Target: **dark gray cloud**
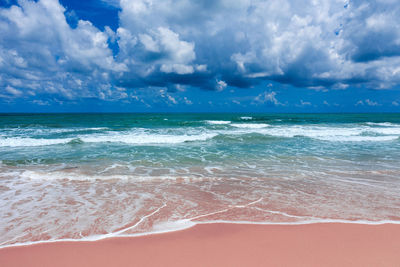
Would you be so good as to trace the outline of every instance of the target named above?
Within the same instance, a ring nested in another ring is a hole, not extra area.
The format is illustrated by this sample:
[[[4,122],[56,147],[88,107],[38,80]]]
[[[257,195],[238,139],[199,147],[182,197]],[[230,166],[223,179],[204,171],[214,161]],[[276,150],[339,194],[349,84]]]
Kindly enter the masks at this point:
[[[227,86],[248,88],[267,80],[276,81],[300,87],[345,89],[353,85],[363,85],[376,89],[389,88],[400,84],[400,5],[394,0],[359,1],[319,0],[314,1],[208,0],[199,1],[177,0],[111,0],[102,2],[120,8],[118,28],[114,31],[109,27],[98,29],[89,21],[78,20],[73,10],[67,10],[56,0],[45,0],[33,1],[25,0],[16,5],[0,9],[0,77],[1,97],[24,97],[39,94],[53,94],[68,98],[89,97],[108,99],[120,99],[126,95],[126,90],[151,87],[164,87],[171,92],[179,90],[180,86],[190,86],[210,90],[222,90]],[[68,23],[72,16],[74,20],[74,26]]]

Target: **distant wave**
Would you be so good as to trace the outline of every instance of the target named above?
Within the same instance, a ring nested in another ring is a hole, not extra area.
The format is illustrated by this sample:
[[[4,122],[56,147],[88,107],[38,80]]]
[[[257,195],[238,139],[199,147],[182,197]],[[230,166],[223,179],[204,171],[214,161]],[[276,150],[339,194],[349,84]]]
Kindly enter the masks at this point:
[[[243,116],[239,118],[242,120],[251,120],[254,118],[250,116]]]
[[[289,138],[301,136],[326,141],[355,142],[376,141],[374,142],[395,140],[399,138],[400,134],[400,127],[396,128],[383,128],[361,127],[344,127],[322,126],[300,126],[279,126],[260,129],[256,132],[263,134],[280,137],[285,137]]]
[[[43,138],[22,138],[18,137],[0,138],[0,147],[30,147],[63,144],[97,143],[104,142],[111,142],[131,144],[175,144],[193,141],[203,141],[215,137],[218,133],[203,133],[192,135],[177,135],[155,134],[120,134],[90,135],[83,135],[72,138],[47,139]]]
[[[0,147],[26,147],[45,146],[52,145],[63,144],[67,143],[74,139],[70,138],[51,139],[39,138],[41,139],[32,138],[28,138],[13,137],[9,138],[1,138],[0,141]]]
[[[211,138],[215,137],[218,133],[202,133],[190,135],[168,134],[155,134],[141,133],[139,134],[126,134],[104,135],[90,135],[79,138],[85,142],[94,142],[92,143],[101,142],[118,142],[130,144],[174,144],[192,141],[204,141]]]
[[[229,125],[231,125],[231,126],[239,128],[246,128],[255,129],[264,128],[270,126],[269,124],[261,123],[234,123]]]
[[[373,122],[366,122],[365,124],[373,126],[377,126],[392,127],[397,127],[395,126],[399,127],[400,125],[400,124],[396,124],[388,122],[375,123]]]
[[[230,124],[231,122],[232,121],[228,121],[212,120],[207,120],[206,122],[209,124],[217,125],[221,125]]]
[[[127,131],[113,131],[70,134],[63,138],[52,138],[57,136],[49,135],[46,139],[46,135],[40,135],[33,138],[26,134],[16,136],[11,133],[3,131],[0,137],[0,147],[30,147],[56,145],[64,144],[75,145],[86,143],[122,143],[135,145],[170,144],[177,144],[186,142],[205,141],[217,137],[223,138],[227,136],[237,136],[251,134],[257,134],[269,136],[289,138],[298,137],[304,137],[326,141],[353,142],[378,142],[396,140],[400,137],[400,127],[372,126],[362,126],[355,124],[351,126],[347,125],[325,125],[321,126],[311,125],[272,125],[264,123],[233,123],[229,121],[206,121],[212,124],[222,124],[228,126],[223,129],[219,129],[203,127],[187,127],[154,129],[150,130],[142,128],[138,128]]]

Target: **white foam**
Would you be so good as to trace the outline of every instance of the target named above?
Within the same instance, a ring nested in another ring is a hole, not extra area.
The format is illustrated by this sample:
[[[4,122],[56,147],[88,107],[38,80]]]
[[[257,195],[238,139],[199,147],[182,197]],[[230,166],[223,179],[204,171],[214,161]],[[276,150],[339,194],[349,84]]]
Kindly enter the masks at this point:
[[[54,145],[59,144],[64,144],[69,142],[74,139],[72,138],[48,139],[40,138],[41,139],[32,138],[28,138],[13,137],[9,138],[0,138],[0,147],[29,147]]]
[[[0,138],[0,147],[29,147],[44,146],[62,144],[67,144],[76,138],[88,143],[111,142],[115,142],[131,144],[175,144],[193,141],[203,141],[215,137],[218,133],[208,133],[202,132],[190,135],[186,134],[156,134],[141,132],[122,133],[117,133],[100,134],[78,135],[73,138],[45,139],[46,138],[24,138],[18,137]]]
[[[228,121],[212,120],[209,120],[205,121],[209,124],[218,125],[230,124],[231,122],[232,121]]]
[[[188,219],[180,219],[182,220],[172,221],[160,222],[154,225],[153,227],[154,231],[159,233],[164,232],[168,232],[186,229],[194,226],[196,223]]]
[[[265,128],[270,126],[269,124],[261,123],[234,123],[229,125],[239,128],[258,129]]]
[[[399,124],[396,124],[388,122],[377,123],[371,122],[366,122],[367,125],[375,126],[379,126],[392,127],[399,126]]]
[[[30,241],[22,243],[7,244],[4,242],[0,245],[0,249],[3,248],[12,247],[25,246],[39,244],[47,243],[66,242],[92,242],[101,240],[109,238],[122,237],[137,237],[158,234],[173,232],[182,230],[190,228],[198,224],[187,219],[183,219],[172,222],[168,222],[160,223],[153,226],[157,228],[151,231],[139,233],[129,234],[122,234],[110,233],[99,235],[95,235],[84,237],[78,239],[68,238],[58,239],[54,239],[38,241]]]
[[[254,117],[247,116],[244,116],[240,117],[240,119],[245,120],[252,120],[253,118]]]
[[[13,131],[13,137],[8,132],[0,138],[0,147],[28,147],[45,146],[69,143],[75,139],[79,139],[87,143],[94,143],[109,142],[141,145],[150,144],[175,144],[194,141],[205,141],[221,134],[233,134],[237,135],[253,133],[289,138],[297,136],[302,136],[327,141],[356,142],[376,142],[396,140],[400,135],[400,126],[390,123],[368,123],[372,125],[349,124],[337,125],[271,125],[264,123],[233,123],[230,121],[217,120],[215,121],[210,120],[206,123],[217,125],[229,125],[233,127],[222,130],[207,130],[203,127],[179,128],[173,130],[169,129],[155,129],[151,130],[142,128],[135,128],[128,131],[112,131],[100,133],[100,132],[88,134],[79,134],[66,138],[34,138],[28,137],[27,133],[23,132],[23,136],[15,136]],[[82,128],[81,130],[103,130],[107,128]],[[59,129],[62,131],[73,130],[69,128],[67,129]]]
[[[367,131],[380,134],[393,135],[400,135],[400,127],[392,127],[390,128],[369,128]]]
[[[85,142],[91,143],[106,142],[117,142],[131,144],[175,144],[187,142],[192,141],[204,141],[214,137],[218,134],[214,133],[201,133],[190,135],[184,134],[180,135],[176,134],[175,135],[169,134],[161,134],[139,133],[132,133],[125,134],[117,133],[119,134],[96,135],[91,135],[81,136],[80,139]]]
[[[158,176],[142,175],[133,174],[127,175],[118,174],[108,175],[100,175],[104,172],[99,172],[99,174],[85,174],[77,172],[56,171],[50,172],[40,171],[24,170],[20,175],[21,178],[33,180],[62,180],[64,179],[69,180],[84,181],[107,180],[131,180],[138,181],[161,180],[176,180],[176,177],[167,175]],[[195,178],[190,177],[191,180]]]
[[[363,220],[355,220],[333,219],[325,219],[313,218],[315,219],[302,220],[291,222],[257,222],[241,220],[237,221],[223,220],[216,220],[204,221],[196,222],[196,224],[213,224],[217,223],[236,224],[262,225],[305,225],[309,224],[332,223],[338,223],[351,224],[372,225],[376,225],[393,224],[397,225],[400,224],[400,221],[388,220],[373,221]]]
[[[112,166],[107,167],[102,171],[98,172],[100,173],[104,173],[112,169],[114,169],[120,167],[124,167],[124,165],[119,164],[115,163],[111,165]]]
[[[374,141],[372,142],[390,141],[398,139],[400,135],[400,128],[383,128],[361,127],[344,127],[322,126],[314,126],[310,125],[298,126],[300,125],[292,126],[283,126],[278,126],[261,129],[252,132],[279,137],[287,137],[289,138],[297,136],[302,136],[327,141],[350,142],[357,142]]]

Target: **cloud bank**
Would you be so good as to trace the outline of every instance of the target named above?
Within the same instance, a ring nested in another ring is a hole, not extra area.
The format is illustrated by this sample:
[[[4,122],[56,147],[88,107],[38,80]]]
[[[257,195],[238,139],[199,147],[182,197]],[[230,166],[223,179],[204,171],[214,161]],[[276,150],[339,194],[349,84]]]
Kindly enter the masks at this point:
[[[273,81],[300,87],[331,89],[345,89],[351,86],[364,86],[375,89],[392,88],[400,83],[400,6],[396,0],[354,1],[325,0],[303,1],[278,0],[274,1],[248,0],[139,0],[101,1],[120,8],[118,28],[114,30],[107,26],[103,29],[96,28],[91,21],[78,20],[75,26],[68,23],[67,16],[71,13],[56,0],[21,0],[15,5],[0,8],[0,98],[25,97],[46,94],[68,99],[81,98],[119,99],[127,97],[131,89],[162,87],[171,92],[189,87],[220,91],[228,87],[249,88],[265,81]],[[263,95],[259,100],[274,102],[274,96]],[[168,98],[173,105],[174,99]]]

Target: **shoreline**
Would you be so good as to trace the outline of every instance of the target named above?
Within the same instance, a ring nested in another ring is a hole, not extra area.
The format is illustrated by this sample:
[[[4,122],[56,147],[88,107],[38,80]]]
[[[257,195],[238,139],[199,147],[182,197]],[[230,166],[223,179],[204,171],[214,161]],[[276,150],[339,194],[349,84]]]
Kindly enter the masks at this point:
[[[131,237],[122,236],[105,238],[95,241],[51,241],[28,245],[11,246],[0,248],[0,266],[125,266],[129,265],[146,266],[221,266],[322,266],[400,266],[400,225],[387,223],[383,224],[365,224],[328,222],[290,225],[266,224],[216,223],[200,223],[186,229]]]
[[[137,238],[156,235],[167,234],[182,231],[201,225],[224,224],[245,225],[268,226],[296,226],[318,224],[349,224],[373,226],[388,225],[400,225],[400,221],[390,220],[373,221],[363,220],[357,220],[353,221],[349,220],[333,219],[319,219],[321,220],[316,220],[293,222],[262,222],[240,221],[217,220],[209,221],[198,221],[194,222],[190,220],[181,220],[188,224],[187,226],[155,231],[131,234],[116,234],[115,232],[101,235],[94,235],[85,237],[81,239],[55,239],[34,241],[23,243],[19,243],[0,245],[0,250],[8,248],[31,246],[43,244],[61,243],[66,242],[66,243],[73,242],[95,242],[115,238]],[[126,231],[129,229],[122,229],[116,233]]]

